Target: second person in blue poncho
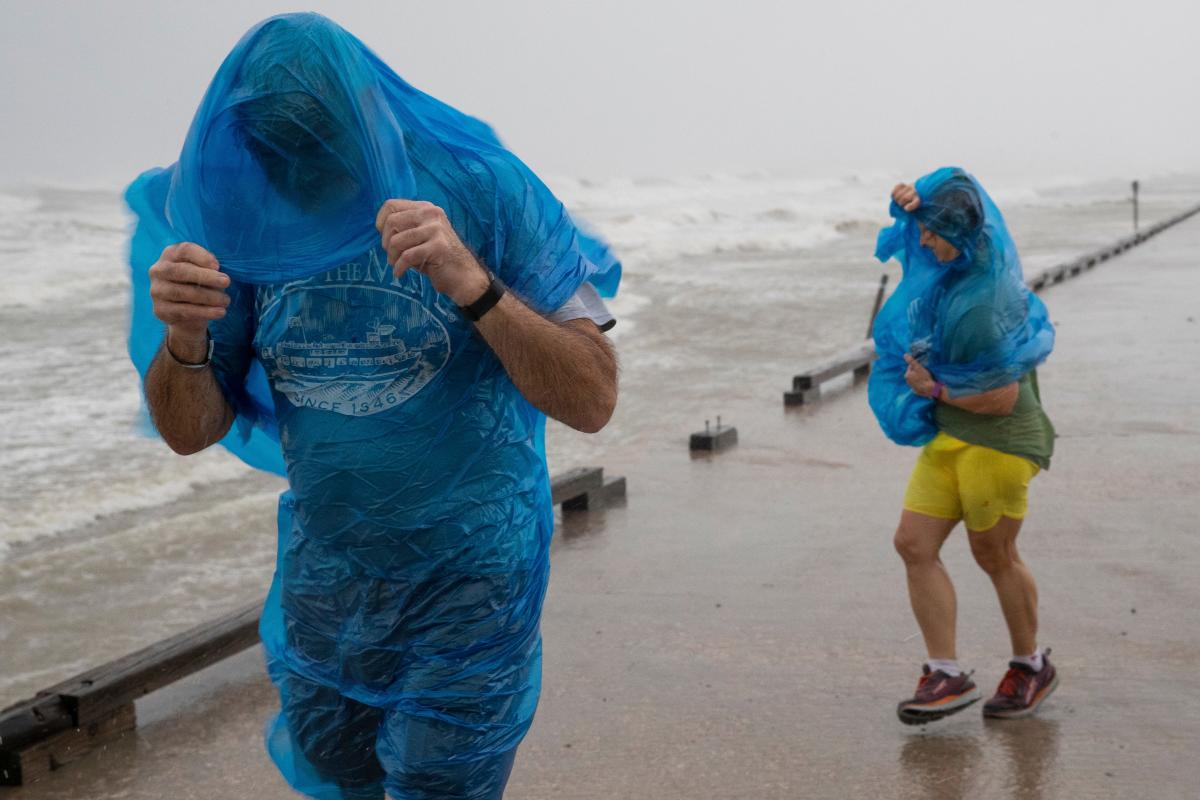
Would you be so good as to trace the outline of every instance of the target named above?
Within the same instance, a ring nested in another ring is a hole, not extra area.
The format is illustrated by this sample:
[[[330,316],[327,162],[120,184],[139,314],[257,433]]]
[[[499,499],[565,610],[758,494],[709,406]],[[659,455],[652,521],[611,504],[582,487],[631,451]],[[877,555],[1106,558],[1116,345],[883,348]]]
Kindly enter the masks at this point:
[[[132,249],[135,295],[131,352],[145,375],[146,399],[158,431],[175,451],[189,455],[219,441],[257,467],[285,470],[290,488],[280,501],[278,568],[260,625],[271,676],[279,688],[283,710],[268,732],[268,750],[294,789],[321,800],[500,798],[539,697],[541,656],[540,619],[553,521],[542,439],[545,414],[587,433],[604,428],[617,402],[617,361],[604,331],[615,322],[600,298],[615,289],[620,267],[603,246],[577,229],[559,202],[482,124],[407,86],[356,39],[321,16],[304,14],[274,18],[253,29],[231,53],[205,97],[178,164],[143,174],[126,195],[140,220]]]
[[[905,270],[901,282],[877,321],[874,333],[881,360],[872,378],[871,403],[886,433],[900,443],[924,445],[910,478],[894,545],[905,563],[909,597],[929,655],[914,695],[897,706],[900,721],[918,725],[960,711],[980,699],[980,691],[956,660],[956,593],[938,554],[958,522],[964,523],[975,560],[993,581],[1010,634],[1013,656],[995,694],[984,706],[984,716],[1004,718],[1030,715],[1058,684],[1057,672],[1037,643],[1037,588],[1015,545],[1027,508],[1027,486],[1038,472],[1049,467],[1055,432],[1042,408],[1035,368],[1049,354],[1054,335],[1040,300],[1025,288],[1015,248],[999,211],[973,178],[958,168],[944,168],[911,185],[899,184],[892,193],[892,213],[897,222],[880,234],[879,258],[899,257]]]

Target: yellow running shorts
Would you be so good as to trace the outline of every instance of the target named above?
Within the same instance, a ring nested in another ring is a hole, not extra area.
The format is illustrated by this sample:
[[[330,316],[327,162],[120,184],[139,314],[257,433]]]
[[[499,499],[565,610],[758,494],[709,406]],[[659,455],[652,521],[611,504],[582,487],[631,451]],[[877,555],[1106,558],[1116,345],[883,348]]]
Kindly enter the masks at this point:
[[[941,432],[924,447],[914,466],[902,506],[907,510],[943,519],[962,519],[970,531],[985,531],[995,526],[1003,516],[1022,520],[1027,512],[1027,491],[1030,481],[1041,470],[1036,464],[1024,458],[966,442]]]

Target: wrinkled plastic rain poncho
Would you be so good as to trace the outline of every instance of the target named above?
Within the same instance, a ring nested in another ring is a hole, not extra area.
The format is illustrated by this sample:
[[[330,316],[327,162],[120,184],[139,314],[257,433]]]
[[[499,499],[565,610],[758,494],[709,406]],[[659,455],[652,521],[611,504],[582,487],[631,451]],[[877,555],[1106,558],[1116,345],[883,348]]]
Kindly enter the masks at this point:
[[[921,178],[914,184],[922,204],[911,214],[892,202],[890,212],[895,224],[879,233],[875,255],[883,262],[895,256],[902,264],[902,279],[876,318],[873,334],[878,357],[869,381],[869,402],[886,436],[902,445],[923,445],[938,433],[934,420],[935,400],[916,395],[906,383],[904,354],[911,354],[955,395],[980,393],[1015,382],[1046,359],[1054,345],[1054,331],[1043,302],[1026,287],[1017,251],[999,209],[974,178],[959,168],[945,167]],[[939,262],[930,249],[920,246],[919,222],[957,247],[960,256],[949,262]],[[951,360],[952,343],[961,337],[989,344],[966,361]]]
[[[273,17],[250,31],[227,57],[203,99],[177,164],[139,176],[125,195],[138,220],[131,248],[134,300],[130,352],[144,376],[164,333],[151,312],[147,271],[168,244],[190,240],[212,251],[232,280],[227,317],[211,324],[214,373],[239,417],[223,444],[253,466],[286,474],[291,488],[280,500],[277,570],[260,626],[271,674],[280,689],[283,712],[268,731],[268,750],[294,787],[317,798],[378,797],[380,781],[397,797],[498,797],[537,702],[540,678],[539,623],[553,522],[543,444],[544,417],[521,397],[497,359],[454,305],[414,269],[394,279],[373,224],[387,198],[422,199],[443,207],[462,240],[530,306],[545,313],[566,302],[585,280],[611,297],[621,269],[604,245],[581,232],[547,188],[485,126],[407,85],[352,35],[318,15]]]

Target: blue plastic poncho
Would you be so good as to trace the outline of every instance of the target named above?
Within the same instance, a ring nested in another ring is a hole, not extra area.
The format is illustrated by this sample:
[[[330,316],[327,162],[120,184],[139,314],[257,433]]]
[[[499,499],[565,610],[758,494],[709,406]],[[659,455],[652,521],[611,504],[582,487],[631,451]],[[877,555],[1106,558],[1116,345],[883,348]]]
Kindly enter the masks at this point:
[[[902,264],[902,279],[876,318],[873,334],[878,357],[869,381],[869,402],[885,434],[900,445],[923,445],[938,433],[934,420],[935,401],[915,395],[905,381],[905,354],[911,354],[955,395],[980,393],[1012,383],[1043,362],[1053,349],[1054,331],[1043,302],[1026,287],[1018,254],[999,209],[974,178],[959,168],[945,167],[923,177],[914,184],[922,204],[911,214],[892,202],[890,212],[895,224],[879,233],[875,255],[881,262],[895,256]],[[919,223],[949,241],[960,253],[950,262],[939,262],[931,249],[921,246]],[[988,343],[963,360],[955,343],[965,340]]]
[[[191,240],[212,251],[232,280],[227,317],[211,324],[214,375],[239,418],[222,444],[254,466],[286,474],[291,488],[280,500],[277,570],[260,627],[271,675],[280,689],[283,711],[267,733],[270,753],[295,789],[320,798],[381,797],[384,785],[395,797],[500,797],[515,750],[532,720],[540,685],[540,617],[553,523],[543,445],[544,418],[518,392],[495,356],[454,305],[414,269],[395,279],[374,226],[376,211],[390,196],[426,200],[443,208],[463,242],[529,305],[543,313],[559,307],[587,280],[608,297],[616,290],[621,268],[603,244],[581,233],[558,200],[483,124],[410,87],[349,33],[317,14],[273,17],[251,30],[227,57],[202,101],[178,163],[139,176],[125,195],[138,220],[131,248],[134,299],[130,352],[143,376],[162,340],[163,330],[151,313],[147,271],[167,244]]]

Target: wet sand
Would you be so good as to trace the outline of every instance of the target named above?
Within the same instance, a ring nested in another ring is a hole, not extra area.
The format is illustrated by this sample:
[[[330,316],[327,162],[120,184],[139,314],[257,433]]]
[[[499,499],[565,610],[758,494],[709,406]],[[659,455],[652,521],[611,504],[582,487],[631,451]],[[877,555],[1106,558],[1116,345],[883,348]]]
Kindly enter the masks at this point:
[[[905,596],[903,569],[889,544],[914,451],[888,444],[869,415],[863,387],[848,387],[818,407],[784,412],[780,397],[791,375],[782,374],[756,396],[713,408],[740,429],[740,446],[714,457],[692,458],[686,436],[704,422],[680,419],[677,448],[613,451],[604,467],[629,478],[628,506],[565,519],[553,553],[552,583],[545,610],[545,680],[541,707],[510,782],[510,798],[1022,798],[1195,797],[1200,771],[1195,753],[1200,737],[1200,558],[1193,543],[1200,504],[1200,425],[1195,416],[1200,389],[1199,222],[1194,220],[1044,295],[1060,334],[1056,352],[1040,374],[1044,400],[1060,434],[1052,471],[1035,479],[1021,548],[1040,585],[1043,646],[1052,646],[1063,684],[1035,719],[984,723],[976,708],[921,729],[901,726],[892,709],[912,689],[924,653]],[[260,729],[276,703],[255,649],[140,702],[137,733],[9,798],[293,798],[263,753]],[[961,528],[949,540],[944,558],[959,591],[959,655],[987,694],[1003,674],[1009,643],[989,581],[972,563]]]

